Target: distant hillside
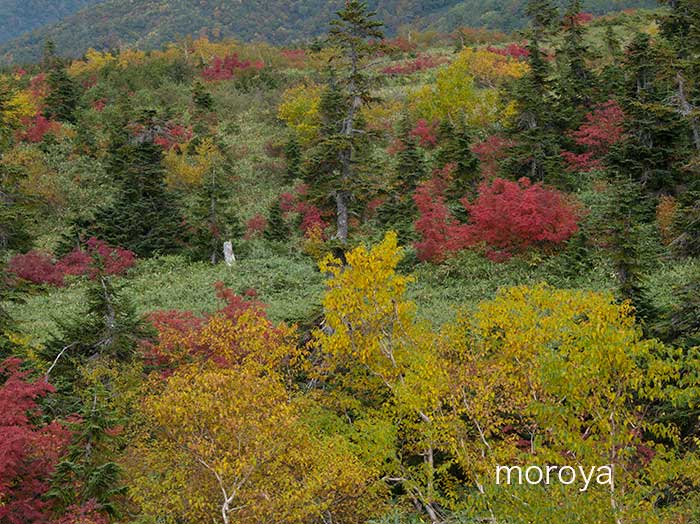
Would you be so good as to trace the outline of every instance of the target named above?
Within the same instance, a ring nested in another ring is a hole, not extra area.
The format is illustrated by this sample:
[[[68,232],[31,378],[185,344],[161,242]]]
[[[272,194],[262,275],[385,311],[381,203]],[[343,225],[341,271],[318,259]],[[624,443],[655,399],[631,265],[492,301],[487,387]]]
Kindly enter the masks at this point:
[[[482,27],[509,32],[522,28],[526,22],[525,8],[526,0],[464,0],[446,11],[439,14],[431,25],[436,29],[447,31],[466,26],[475,27]],[[584,10],[595,15],[602,15],[609,12],[633,8],[653,8],[658,6],[658,2],[654,0],[583,0]],[[564,0],[560,4],[565,4]]]
[[[50,23],[55,22],[75,13],[83,8],[95,5],[103,0],[0,0],[0,43],[4,43],[25,33]]]
[[[131,45],[146,49],[155,48],[184,36],[193,35],[206,35],[213,38],[234,37],[247,41],[263,40],[276,44],[287,44],[323,34],[334,11],[342,4],[342,0],[270,0],[263,2],[219,0],[110,0],[86,8],[57,22],[26,34],[0,47],[0,56],[6,62],[26,62],[38,59],[45,40],[53,40],[62,54],[79,57],[89,47],[100,49]],[[386,24],[388,34],[392,33],[405,24],[448,30],[461,26],[485,27],[510,31],[525,25],[524,0],[371,0],[370,4]],[[655,6],[655,0],[588,0],[586,9],[599,14],[604,12],[632,7]],[[86,4],[95,4],[94,0],[81,0]]]

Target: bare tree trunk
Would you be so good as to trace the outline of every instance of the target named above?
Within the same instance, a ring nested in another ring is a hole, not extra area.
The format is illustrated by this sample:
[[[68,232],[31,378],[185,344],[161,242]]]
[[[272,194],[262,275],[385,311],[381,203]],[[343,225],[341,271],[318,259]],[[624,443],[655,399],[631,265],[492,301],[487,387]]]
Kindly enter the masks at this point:
[[[337,233],[336,238],[343,244],[347,244],[348,234],[348,205],[349,195],[347,191],[343,190],[339,190],[336,194],[337,216]]]
[[[678,101],[680,108],[680,114],[688,119],[693,133],[693,141],[696,149],[700,151],[700,123],[694,113],[696,109],[692,105],[688,100],[685,90],[685,79],[679,71],[676,75],[676,80],[678,88]]]

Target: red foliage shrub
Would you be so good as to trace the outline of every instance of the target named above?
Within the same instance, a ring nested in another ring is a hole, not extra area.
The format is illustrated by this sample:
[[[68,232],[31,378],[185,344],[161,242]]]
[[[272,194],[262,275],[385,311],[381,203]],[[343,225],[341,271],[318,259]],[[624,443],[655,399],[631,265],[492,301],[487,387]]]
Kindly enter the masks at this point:
[[[258,213],[248,220],[246,224],[246,232],[244,238],[247,239],[257,238],[261,236],[264,232],[267,226],[267,220],[264,215]]]
[[[496,177],[498,173],[500,161],[507,157],[508,151],[514,144],[513,140],[505,139],[497,135],[491,135],[481,142],[473,144],[471,148],[472,153],[479,159],[482,177],[486,179],[491,179]]]
[[[35,250],[24,254],[17,255],[10,259],[7,266],[8,272],[13,274],[21,279],[38,284],[47,284],[59,286],[63,285],[63,276],[56,268],[52,259],[48,254]]]
[[[68,507],[66,513],[58,520],[56,524],[109,524],[110,519],[100,508],[95,500],[92,499],[87,502],[79,506],[75,505]]]
[[[43,524],[51,520],[47,514],[50,505],[41,498],[50,489],[50,478],[59,459],[70,441],[70,432],[59,423],[40,424],[41,410],[36,401],[55,390],[47,381],[28,382],[28,373],[21,370],[21,359],[12,358],[0,363],[0,377],[6,377],[0,389],[0,492],[2,496],[0,507],[0,522],[11,524]]]
[[[530,53],[528,49],[523,45],[515,43],[511,43],[503,47],[495,47],[490,45],[487,47],[487,51],[503,56],[510,57],[514,58],[518,60],[523,60],[529,57]]]
[[[569,170],[585,172],[602,167],[602,158],[609,152],[612,146],[622,140],[624,133],[624,112],[617,102],[613,100],[609,100],[585,116],[585,121],[578,130],[574,131],[570,135],[578,146],[587,150],[583,153],[562,152],[562,156],[567,161]]]
[[[94,279],[98,273],[97,260],[102,267],[102,271],[108,275],[122,275],[135,264],[136,258],[134,252],[118,247],[113,247],[102,241],[92,238],[86,242],[86,250],[75,249],[56,263],[54,263],[49,255],[36,251],[32,251],[26,254],[13,257],[8,264],[8,270],[20,278],[38,284],[46,284],[58,286],[64,285],[65,276],[86,276]]]
[[[102,112],[105,108],[107,104],[107,99],[105,98],[99,98],[101,99],[95,100],[92,104],[92,108],[96,110],[98,112]]]
[[[235,323],[246,313],[267,321],[266,305],[257,299],[256,290],[249,289],[242,295],[237,294],[220,282],[215,282],[216,297],[221,301],[222,305],[215,313],[207,315],[198,315],[190,311],[180,311],[176,310],[158,311],[149,314],[148,318],[159,334],[156,342],[143,341],[142,345],[147,363],[160,369],[164,377],[170,375],[179,364],[199,358],[210,359],[220,365],[225,366],[229,363],[214,355],[208,342],[212,334],[203,337],[203,330],[207,329],[210,320],[217,317],[222,317]]]
[[[300,216],[299,228],[303,234],[308,236],[312,231],[317,230],[323,231],[328,227],[322,216],[321,210],[317,207],[304,200],[306,194],[308,189],[307,186],[302,184],[295,189],[294,193],[287,192],[280,195],[279,199],[281,207],[286,219],[290,213],[296,213]]]
[[[42,100],[48,95],[49,91],[49,87],[47,83],[47,77],[45,73],[41,73],[31,78],[29,85],[29,89],[33,97],[38,100]]]
[[[292,68],[303,68],[306,64],[307,55],[305,49],[281,49],[280,54],[286,61],[288,66]]]
[[[24,142],[33,143],[40,143],[48,133],[54,133],[60,129],[60,123],[49,120],[38,112],[34,117],[27,119],[22,122],[24,130],[19,131],[17,135],[17,139]]]
[[[421,71],[438,67],[450,61],[444,57],[437,57],[426,55],[421,55],[413,60],[402,64],[398,64],[386,67],[381,72],[385,74],[394,76],[399,75],[409,75]]]
[[[487,245],[487,257],[498,262],[503,261],[532,247],[544,247],[558,244],[570,238],[578,229],[578,222],[581,214],[579,206],[568,201],[566,197],[557,190],[546,188],[540,184],[532,184],[524,178],[517,182],[497,179],[491,183],[483,182],[477,198],[472,204],[465,198],[462,203],[470,216],[470,224],[461,224],[449,213],[443,194],[445,184],[435,179],[420,186],[414,197],[420,215],[415,224],[416,231],[421,235],[421,240],[415,244],[419,259],[439,263],[453,253],[467,247],[482,244]]]
[[[236,74],[241,72],[261,70],[265,64],[261,61],[252,62],[247,60],[243,61],[239,60],[238,55],[234,53],[223,58],[219,57],[215,57],[210,65],[202,70],[201,74],[204,79],[208,81],[216,81],[233,79]]]
[[[185,143],[192,139],[193,135],[193,131],[191,127],[186,127],[180,124],[169,123],[161,134],[154,139],[154,143],[158,144],[165,150],[170,150],[177,145]]]
[[[463,198],[462,202],[470,216],[469,235],[474,242],[483,242],[492,250],[500,252],[500,256],[522,252],[533,246],[555,245],[568,239],[578,231],[578,223],[581,213],[578,206],[568,201],[564,194],[554,189],[549,189],[538,183],[533,185],[528,179],[523,178],[516,182],[500,179],[481,185],[478,196],[472,204]]]
[[[415,244],[419,260],[439,263],[445,260],[449,254],[468,246],[468,240],[466,234],[466,226],[460,223],[451,215],[444,198],[445,183],[441,180],[435,178],[420,185],[413,196],[420,215],[414,226],[422,239]]]
[[[414,51],[418,47],[415,43],[408,40],[407,38],[399,36],[392,39],[385,39],[382,43],[384,48],[390,53],[406,53]]]
[[[425,148],[433,148],[438,144],[437,132],[438,122],[429,123],[426,119],[421,119],[417,121],[415,128],[411,131],[411,135],[419,139],[419,144]]]

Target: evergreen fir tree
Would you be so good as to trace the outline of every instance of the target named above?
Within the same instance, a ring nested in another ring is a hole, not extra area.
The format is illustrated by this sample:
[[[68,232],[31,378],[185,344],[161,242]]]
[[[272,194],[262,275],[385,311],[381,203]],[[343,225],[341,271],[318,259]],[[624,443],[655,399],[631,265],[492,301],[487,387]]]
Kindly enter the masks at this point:
[[[47,118],[63,122],[76,123],[76,112],[79,101],[79,95],[78,88],[74,81],[69,77],[61,61],[55,60],[50,69],[47,76],[47,83],[49,87],[49,92],[45,99],[45,106],[44,113]]]
[[[320,144],[311,155],[311,166],[318,166],[317,176],[325,179],[321,185],[330,188],[336,205],[337,229],[336,239],[343,245],[347,242],[349,226],[349,215],[354,191],[358,186],[356,163],[358,146],[363,142],[358,124],[359,112],[363,104],[371,100],[370,81],[363,65],[377,47],[376,43],[383,38],[382,23],[373,19],[375,14],[368,10],[366,2],[355,0],[348,0],[331,23],[328,39],[330,46],[340,50],[335,67],[337,78],[331,78],[325,97],[325,107],[321,110],[325,123],[322,129]],[[314,170],[305,169],[307,173]]]
[[[578,128],[585,114],[592,106],[595,78],[585,62],[591,52],[585,40],[585,29],[579,18],[581,13],[581,0],[571,0],[563,19],[563,28],[562,43],[557,53],[557,58],[560,62],[561,72],[559,82],[558,116],[562,132]]]
[[[291,235],[291,231],[289,226],[285,220],[280,200],[276,199],[274,203],[270,207],[267,220],[267,226],[264,232],[264,237],[268,240],[272,241],[285,242],[289,240]]]
[[[461,119],[457,123],[453,123],[447,120],[441,122],[439,127],[440,147],[436,156],[437,164],[441,167],[451,164],[455,166],[452,179],[446,191],[447,200],[455,202],[476,190],[480,180],[479,163],[471,148],[474,141],[474,133],[466,122],[463,114]]]
[[[509,131],[511,136],[516,140],[516,146],[511,149],[511,154],[507,162],[504,162],[504,169],[515,178],[528,177],[534,182],[544,182],[551,185],[566,186],[563,176],[562,160],[560,153],[562,136],[558,129],[552,109],[554,105],[549,66],[540,48],[540,43],[535,32],[528,45],[529,55],[528,60],[530,71],[514,84],[513,97],[519,109],[519,113]]]
[[[223,257],[223,242],[239,239],[243,233],[243,228],[239,216],[229,202],[231,194],[231,185],[222,166],[214,166],[204,176],[201,187],[197,190],[195,206],[193,212],[194,224],[191,240],[194,254],[197,259],[208,260],[213,264],[218,263]]]
[[[427,176],[427,170],[422,152],[418,148],[417,139],[412,134],[412,122],[408,114],[404,113],[399,124],[398,137],[399,145],[394,172],[393,183],[389,186],[387,198],[377,210],[379,222],[386,228],[397,231],[402,242],[407,242],[414,237],[413,225],[417,211],[413,197],[415,191],[418,185]]]
[[[139,256],[146,257],[159,253],[168,253],[177,251],[182,243],[181,232],[183,221],[174,196],[167,191],[164,179],[164,170],[162,164],[162,148],[154,142],[155,130],[148,122],[142,133],[136,137],[126,140],[122,137],[116,138],[112,148],[110,163],[110,168],[118,185],[118,193],[113,203],[97,211],[94,221],[87,234],[106,241],[112,245],[128,248]]]
[[[288,181],[293,181],[301,177],[302,173],[301,165],[302,159],[302,153],[300,145],[295,136],[291,136],[285,146],[284,152],[287,166],[287,170],[286,172]]]

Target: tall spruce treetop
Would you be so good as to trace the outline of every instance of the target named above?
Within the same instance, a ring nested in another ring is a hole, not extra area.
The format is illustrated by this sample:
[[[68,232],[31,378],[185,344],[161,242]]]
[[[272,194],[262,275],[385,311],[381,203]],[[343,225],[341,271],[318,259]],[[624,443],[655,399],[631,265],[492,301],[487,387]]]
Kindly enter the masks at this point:
[[[561,95],[562,103],[570,112],[579,113],[571,115],[567,119],[572,128],[576,128],[579,122],[570,117],[582,117],[585,109],[589,108],[591,104],[594,76],[587,66],[586,59],[591,51],[585,41],[585,28],[580,19],[581,11],[581,0],[572,0],[569,4],[563,19],[563,41],[558,53],[562,60]]]
[[[139,118],[141,131],[134,136],[128,137],[120,133],[114,137],[111,149],[110,168],[118,185],[118,192],[115,199],[110,205],[99,210],[88,233],[113,245],[125,247],[142,257],[147,257],[157,253],[167,253],[177,251],[183,242],[181,236],[183,220],[174,196],[166,189],[164,169],[162,163],[162,147],[154,142],[160,127],[152,114],[148,113]]]
[[[337,13],[337,18],[332,21],[327,43],[341,51],[335,62],[339,83],[346,101],[342,111],[342,124],[339,131],[339,136],[331,136],[327,137],[335,147],[340,167],[340,177],[335,192],[337,224],[336,238],[343,244],[347,243],[349,223],[349,207],[351,202],[354,172],[353,159],[356,147],[356,138],[360,130],[357,124],[358,114],[362,104],[370,99],[370,84],[366,69],[366,62],[378,44],[376,42],[383,38],[382,23],[373,19],[375,13],[369,11],[366,2],[355,0],[348,0],[342,10]]]
[[[558,8],[549,0],[529,0],[526,6],[525,13],[530,18],[532,29],[538,39],[542,39],[555,25],[559,18]]]

